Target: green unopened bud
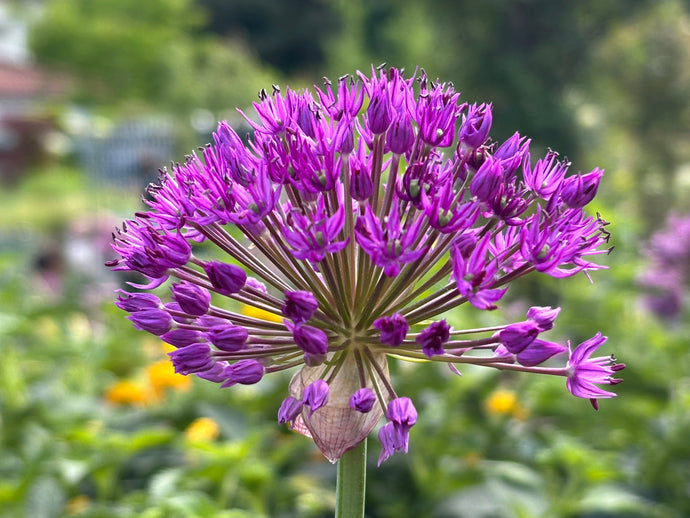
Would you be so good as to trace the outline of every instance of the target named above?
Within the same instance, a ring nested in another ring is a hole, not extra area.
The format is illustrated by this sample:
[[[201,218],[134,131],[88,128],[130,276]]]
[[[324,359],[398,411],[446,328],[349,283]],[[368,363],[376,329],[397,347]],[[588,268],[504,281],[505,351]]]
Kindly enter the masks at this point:
[[[545,244],[537,255],[537,259],[542,260],[546,258],[550,251],[550,246],[547,244]]]
[[[409,189],[409,193],[411,197],[416,199],[420,194],[421,190],[420,188],[419,181],[417,180],[412,180],[410,183]]]
[[[321,247],[323,247],[325,243],[325,240],[323,232],[319,231],[318,230],[315,234],[315,238],[317,242],[317,244]]]
[[[440,227],[444,227],[450,222],[451,218],[451,213],[448,211],[444,211],[446,210],[439,209],[438,214],[438,224]]]

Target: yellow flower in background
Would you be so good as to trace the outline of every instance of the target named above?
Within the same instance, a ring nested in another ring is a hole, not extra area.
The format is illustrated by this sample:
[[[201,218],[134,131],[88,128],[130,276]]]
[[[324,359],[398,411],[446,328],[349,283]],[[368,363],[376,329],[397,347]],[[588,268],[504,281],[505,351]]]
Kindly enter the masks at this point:
[[[91,506],[91,499],[86,495],[78,495],[68,500],[66,504],[65,509],[68,515],[75,515],[80,514],[88,510]]]
[[[260,308],[245,304],[243,304],[241,308],[241,313],[247,316],[272,322],[283,323],[283,317],[274,313],[264,310]]]
[[[202,417],[194,420],[185,430],[185,436],[189,441],[196,442],[209,442],[214,440],[219,436],[220,430],[219,425],[213,419],[206,417]]]
[[[172,363],[167,360],[163,360],[152,364],[146,370],[148,379],[154,394],[157,398],[162,397],[166,388],[178,390],[186,390],[191,387],[192,381],[189,377],[175,373]]]
[[[141,405],[158,401],[164,397],[166,389],[181,390],[188,390],[192,385],[191,378],[176,373],[172,364],[166,359],[162,359],[149,365],[146,369],[146,377],[144,381],[137,381],[124,379],[116,381],[106,391],[105,398],[109,403],[125,405]],[[159,341],[158,346],[160,351],[161,345],[164,352],[168,346],[173,350],[176,348]]]
[[[105,394],[105,398],[109,403],[123,405],[142,405],[152,401],[151,393],[143,383],[130,380],[119,380],[108,388]]]
[[[516,418],[519,419],[526,417],[527,411],[520,403],[515,392],[510,390],[502,389],[497,389],[489,396],[485,403],[485,407],[488,413],[492,415],[511,415]]]

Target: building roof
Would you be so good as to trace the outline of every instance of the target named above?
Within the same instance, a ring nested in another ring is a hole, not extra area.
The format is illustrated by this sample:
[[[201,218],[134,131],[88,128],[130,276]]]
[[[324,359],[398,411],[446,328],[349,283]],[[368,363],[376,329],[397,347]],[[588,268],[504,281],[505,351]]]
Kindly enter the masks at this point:
[[[26,65],[9,63],[0,61],[0,99],[15,99],[19,100],[38,99],[56,96],[65,91],[65,83],[64,79],[50,74],[34,65]]]

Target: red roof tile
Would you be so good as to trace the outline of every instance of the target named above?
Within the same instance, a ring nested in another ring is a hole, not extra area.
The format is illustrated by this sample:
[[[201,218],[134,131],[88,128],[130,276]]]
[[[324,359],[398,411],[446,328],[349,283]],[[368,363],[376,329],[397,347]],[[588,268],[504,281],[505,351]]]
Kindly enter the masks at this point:
[[[65,87],[64,80],[57,78],[34,66],[26,65],[18,65],[0,62],[0,98],[33,99],[31,98],[51,97],[63,92]]]

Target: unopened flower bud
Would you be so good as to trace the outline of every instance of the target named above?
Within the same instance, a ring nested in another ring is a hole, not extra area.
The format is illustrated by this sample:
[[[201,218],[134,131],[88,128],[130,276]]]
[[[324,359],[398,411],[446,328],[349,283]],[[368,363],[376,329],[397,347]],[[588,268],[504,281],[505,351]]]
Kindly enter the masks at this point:
[[[185,313],[177,302],[169,302],[164,304],[164,309],[169,312],[171,316],[173,321],[180,324],[189,324],[193,323],[196,317],[190,316]]]
[[[365,387],[358,390],[352,395],[349,401],[350,407],[362,413],[370,412],[376,400],[376,396],[373,390]]]
[[[143,330],[158,336],[163,334],[170,330],[172,323],[172,318],[166,311],[159,309],[146,309],[133,313],[127,317],[132,323],[136,329]]]
[[[291,319],[294,323],[308,321],[313,315],[318,308],[318,304],[313,294],[307,291],[295,291],[291,292],[285,292],[285,302],[282,307],[282,313],[285,317]]]
[[[486,202],[490,200],[495,193],[502,181],[503,174],[503,170],[499,161],[489,158],[480,167],[470,182],[470,190],[471,194],[481,201]]]
[[[474,104],[469,106],[467,115],[461,127],[458,137],[459,141],[470,149],[476,149],[487,140],[492,123],[492,104],[483,104],[479,106]]]
[[[167,343],[177,347],[184,347],[202,341],[201,333],[197,331],[188,329],[177,328],[169,331],[161,335],[161,339]]]
[[[238,361],[227,368],[227,381],[220,386],[223,388],[238,384],[249,385],[257,383],[262,379],[264,372],[264,367],[259,361],[252,359],[246,359]]]
[[[329,397],[329,387],[327,383],[320,379],[318,379],[306,387],[304,391],[303,404],[310,407],[309,416],[310,418],[314,412],[327,404]]]
[[[415,135],[411,120],[408,114],[400,113],[393,121],[386,136],[387,145],[393,153],[401,155],[410,150],[414,142]]]
[[[395,424],[396,428],[405,429],[409,429],[416,423],[417,417],[417,412],[410,398],[406,397],[400,397],[392,400],[388,405],[386,412],[386,418]]]
[[[352,152],[354,148],[354,129],[352,120],[348,118],[343,118],[337,124],[335,137],[336,147],[338,151],[344,154],[348,154]]]
[[[512,175],[522,162],[525,156],[528,152],[529,141],[522,137],[516,132],[507,140],[500,145],[493,155],[494,160],[498,160],[503,170],[503,174],[506,176]]]
[[[222,351],[233,352],[241,350],[245,345],[248,335],[248,331],[243,327],[230,324],[226,322],[220,325],[215,325],[209,328],[205,335],[208,341]]]
[[[409,325],[404,317],[398,313],[396,313],[388,317],[382,317],[374,321],[373,326],[381,332],[380,340],[382,344],[393,346],[398,346],[402,344],[406,336],[409,329]]]
[[[534,306],[527,311],[527,318],[537,323],[541,331],[546,331],[553,328],[554,322],[561,309],[560,307],[553,309],[549,306],[544,307]]]
[[[292,425],[297,417],[301,412],[304,404],[299,400],[291,396],[289,396],[283,400],[283,401],[278,412],[278,420],[279,424],[290,423]]]
[[[162,305],[160,300],[156,295],[147,293],[129,293],[122,290],[117,290],[119,293],[118,298],[115,302],[116,306],[123,310],[131,313],[148,309],[159,309]]]
[[[517,360],[521,365],[529,367],[539,365],[553,356],[566,352],[568,348],[559,344],[538,339],[535,339],[523,350],[517,354]]]
[[[367,124],[372,133],[377,134],[382,134],[387,130],[391,123],[391,108],[385,92],[376,92],[371,99],[367,111]]]
[[[173,364],[175,371],[180,374],[186,375],[211,369],[214,365],[214,361],[211,355],[211,348],[206,344],[198,343],[183,347],[169,353],[168,354]]]
[[[536,322],[532,320],[511,324],[499,332],[498,336],[505,348],[512,353],[517,354],[527,347],[539,334],[540,328]]]
[[[598,190],[600,179],[602,178],[604,171],[598,168],[596,168],[589,173],[584,175],[580,174],[568,177],[563,180],[561,192],[561,197],[567,206],[574,209],[581,208],[588,204],[595,196]]]
[[[246,274],[243,269],[235,265],[217,261],[210,261],[203,265],[211,283],[216,291],[224,295],[231,295],[241,290],[245,283],[247,278]]]
[[[247,277],[246,282],[246,286],[248,286],[257,290],[263,293],[268,293],[268,291],[265,284],[257,279],[253,277]]]
[[[368,172],[363,169],[358,168],[354,168],[351,175],[349,192],[352,198],[358,201],[364,201],[370,198],[373,192],[373,184]]]
[[[323,330],[306,324],[296,323],[293,328],[293,335],[296,345],[306,353],[318,355],[326,354],[328,347],[328,341],[327,336]]]
[[[228,377],[228,370],[230,366],[227,362],[223,361],[217,361],[208,369],[194,373],[198,377],[214,383],[222,383],[226,381]]]
[[[434,355],[444,354],[443,344],[449,340],[450,334],[450,326],[447,325],[445,319],[443,319],[432,323],[417,336],[415,342],[421,346],[424,353],[430,358]]]
[[[205,288],[188,282],[184,282],[179,284],[172,284],[171,289],[174,300],[179,304],[182,311],[194,316],[201,316],[207,312],[211,301],[211,295]]]

